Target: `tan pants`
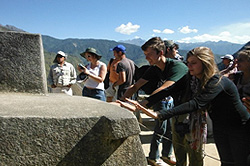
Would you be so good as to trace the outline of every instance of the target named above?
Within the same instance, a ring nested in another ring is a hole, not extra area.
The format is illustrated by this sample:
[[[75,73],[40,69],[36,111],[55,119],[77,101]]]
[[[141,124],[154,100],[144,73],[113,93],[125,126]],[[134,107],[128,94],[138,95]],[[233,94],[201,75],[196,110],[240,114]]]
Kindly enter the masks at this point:
[[[52,88],[51,87],[52,93],[64,93],[71,96],[73,95],[73,92],[71,88],[69,87],[58,87],[54,88]]]

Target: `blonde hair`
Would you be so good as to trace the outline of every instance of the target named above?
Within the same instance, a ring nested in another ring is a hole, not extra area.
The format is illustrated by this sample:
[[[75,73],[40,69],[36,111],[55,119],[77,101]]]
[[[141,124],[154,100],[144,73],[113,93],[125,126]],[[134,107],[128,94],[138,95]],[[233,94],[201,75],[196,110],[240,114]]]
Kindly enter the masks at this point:
[[[215,76],[214,75],[219,73],[219,71],[214,59],[214,55],[211,49],[207,47],[197,47],[188,52],[187,56],[187,60],[190,56],[194,56],[196,57],[202,62],[203,68],[203,74],[201,80],[201,87],[203,90],[205,86],[211,77]]]

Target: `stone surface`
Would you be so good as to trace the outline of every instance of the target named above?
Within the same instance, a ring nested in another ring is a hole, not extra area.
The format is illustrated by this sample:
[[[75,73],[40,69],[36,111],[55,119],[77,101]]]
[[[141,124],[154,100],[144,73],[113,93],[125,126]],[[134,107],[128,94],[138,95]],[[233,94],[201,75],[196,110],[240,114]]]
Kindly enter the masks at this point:
[[[0,112],[0,140],[1,144],[0,149],[0,161],[1,165],[43,165],[74,166],[78,165],[95,166],[101,165],[105,166],[120,165],[129,165],[134,166],[147,165],[139,137],[140,129],[135,116],[130,112],[115,105],[89,98],[77,96],[70,96],[61,94],[38,95],[34,94],[0,93],[0,99],[1,103]]]
[[[44,60],[44,56],[41,35],[39,34],[20,33],[14,32],[0,32],[0,91],[5,92],[17,92],[40,93],[47,93],[47,85],[46,78]]]

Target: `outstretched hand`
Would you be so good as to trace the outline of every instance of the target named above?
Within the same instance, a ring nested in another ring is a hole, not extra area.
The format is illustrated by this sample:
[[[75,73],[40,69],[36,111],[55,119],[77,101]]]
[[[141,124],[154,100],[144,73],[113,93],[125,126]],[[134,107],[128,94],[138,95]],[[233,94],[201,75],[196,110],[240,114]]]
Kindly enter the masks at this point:
[[[126,98],[124,99],[128,102],[130,103],[123,102],[118,100],[117,102],[121,104],[121,107],[123,107],[129,110],[134,112],[138,110],[140,110],[146,114],[147,115],[155,119],[159,118],[158,117],[158,114],[155,112],[148,109],[144,107],[140,104],[137,101]]]
[[[135,106],[125,102],[118,100],[116,100],[116,103],[119,103],[121,107],[123,107],[133,112],[136,112],[136,107]]]
[[[250,97],[248,96],[246,97],[245,97],[242,99],[244,104],[246,107],[248,112],[250,113]]]

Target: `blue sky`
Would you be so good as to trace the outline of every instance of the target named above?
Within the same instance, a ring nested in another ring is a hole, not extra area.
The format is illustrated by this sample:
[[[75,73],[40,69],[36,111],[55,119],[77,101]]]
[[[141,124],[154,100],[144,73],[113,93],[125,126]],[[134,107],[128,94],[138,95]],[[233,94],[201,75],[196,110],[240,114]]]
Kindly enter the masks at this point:
[[[0,0],[0,24],[5,25],[12,25],[31,33],[39,33],[43,35],[48,35],[59,39],[74,38],[84,39],[88,38],[116,40],[115,41],[139,38],[146,40],[154,36],[159,36],[164,39],[168,39],[181,42],[193,42],[216,41],[222,40],[231,42],[244,44],[250,40],[250,5],[249,0],[156,0]]]

